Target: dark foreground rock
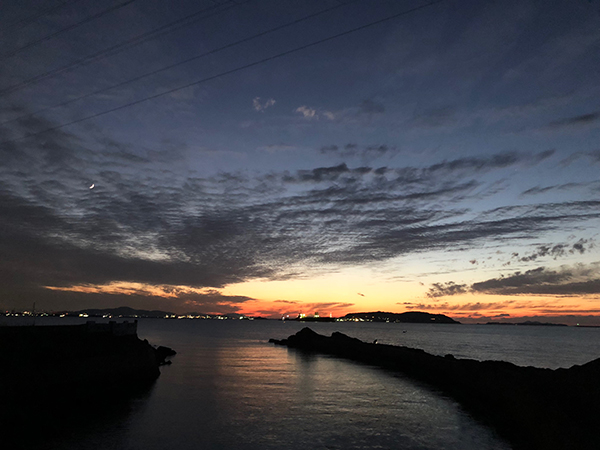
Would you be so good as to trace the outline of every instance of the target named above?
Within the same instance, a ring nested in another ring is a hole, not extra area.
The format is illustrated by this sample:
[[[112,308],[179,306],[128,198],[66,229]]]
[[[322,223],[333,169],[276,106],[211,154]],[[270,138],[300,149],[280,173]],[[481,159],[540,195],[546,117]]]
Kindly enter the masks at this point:
[[[148,391],[160,373],[159,367],[174,351],[165,347],[154,348],[148,342],[137,337],[137,322],[97,324],[91,322],[85,325],[10,327],[0,327],[0,380],[2,404],[0,411],[0,426],[6,435],[20,436],[18,442],[49,432],[55,433],[67,424],[71,425],[79,421],[92,420],[95,413],[112,410],[123,399]]]
[[[307,327],[296,334],[281,340],[270,339],[273,343],[307,351],[324,353],[378,366],[404,374],[438,389],[457,400],[476,417],[494,428],[517,449],[573,450],[600,449],[600,358],[580,366],[555,370],[520,366],[500,361],[478,361],[466,359],[456,359],[451,354],[444,357],[432,355],[421,350],[398,346],[366,343],[337,332],[330,337],[319,335]]]

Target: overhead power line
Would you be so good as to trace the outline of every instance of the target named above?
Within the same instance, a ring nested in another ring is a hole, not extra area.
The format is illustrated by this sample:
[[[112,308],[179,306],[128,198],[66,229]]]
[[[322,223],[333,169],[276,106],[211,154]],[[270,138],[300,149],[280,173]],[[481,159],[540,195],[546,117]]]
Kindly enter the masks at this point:
[[[46,41],[50,40],[58,35],[76,28],[84,24],[92,21],[100,17],[131,4],[138,0],[127,0],[127,1],[120,3],[100,12],[87,17],[84,19],[76,23],[61,29],[55,32],[38,39],[30,42],[8,53],[0,55],[0,60],[8,59],[27,49]]]
[[[64,1],[57,5],[37,12],[37,13],[25,18],[19,20],[10,24],[2,26],[4,29],[11,28],[19,25],[24,26],[41,18],[42,17],[62,8],[65,6],[75,3],[82,0],[68,0]]]
[[[200,20],[208,18],[250,2],[255,0],[247,0],[239,2],[229,1],[213,5],[195,12],[191,14],[139,35],[120,43],[106,48],[97,52],[74,61],[68,64],[37,75],[28,79],[24,80],[17,84],[0,90],[0,96],[6,95],[17,91],[27,86],[71,70],[119,53],[124,50],[149,41],[175,30],[177,25],[181,27],[190,25]],[[210,11],[216,11],[212,14],[203,14]],[[223,8],[222,5],[230,5]]]
[[[207,82],[260,65],[321,44],[378,25],[388,22],[440,3],[447,0],[436,0],[418,6],[354,28],[349,30],[296,47],[229,70],[174,88],[115,107],[58,125],[14,139],[8,140],[0,143],[2,145],[19,141],[63,128],[69,126],[106,115],[167,95]]]
[[[101,89],[67,100],[57,104],[34,111],[0,123],[0,125],[11,123],[24,118],[30,117],[55,108],[62,107],[107,91],[133,83],[157,74],[177,67],[199,59],[242,44],[290,27],[351,4],[362,0],[351,0],[345,3],[342,3],[295,20],[248,37],[200,54],[161,68]]]

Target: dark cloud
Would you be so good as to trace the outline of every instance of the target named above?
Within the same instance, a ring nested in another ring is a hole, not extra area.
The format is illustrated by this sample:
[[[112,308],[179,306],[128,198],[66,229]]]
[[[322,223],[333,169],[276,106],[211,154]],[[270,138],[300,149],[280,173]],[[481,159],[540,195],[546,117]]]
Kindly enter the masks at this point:
[[[298,182],[312,182],[335,181],[343,174],[349,173],[350,170],[345,163],[336,166],[316,168],[317,169],[299,171],[297,177],[291,177],[285,181]]]
[[[473,284],[470,289],[474,292],[501,295],[533,294],[558,295],[573,295],[600,294],[600,278],[593,278],[578,282],[576,274],[570,271],[553,271],[541,267],[536,269],[530,270],[524,273],[516,272],[510,276],[492,279]]]
[[[330,145],[321,147],[320,152],[322,154],[326,154],[333,155],[344,158],[350,158],[357,157],[366,160],[372,160],[387,155],[394,155],[399,153],[399,148],[385,144],[373,144],[361,146],[353,143],[349,143],[342,146],[334,145]]]
[[[569,190],[583,186],[589,186],[589,183],[584,184],[582,183],[564,183],[564,184],[542,187],[537,186],[527,190],[522,193],[523,196],[528,195],[535,195],[557,190],[560,191],[565,191]]]
[[[177,294],[177,302],[182,302],[182,306],[177,309],[187,308],[187,311],[192,311],[211,314],[221,314],[234,313],[240,311],[242,304],[256,299],[244,296],[232,296],[224,295],[214,289],[207,292],[198,293],[194,292],[185,292]]]
[[[550,149],[548,150],[542,151],[535,154],[533,156],[530,163],[537,164],[551,157],[556,153],[556,149]]]
[[[465,284],[456,284],[453,282],[448,282],[446,283],[434,283],[426,295],[431,298],[454,295],[462,294],[468,292],[468,286]]]
[[[406,305],[407,309],[415,310],[436,311],[468,311],[468,312],[484,310],[484,311],[499,310],[518,307],[515,303],[516,302],[509,301],[505,302],[484,302],[462,303],[458,304],[440,303],[427,304],[425,303],[413,303]]]
[[[339,151],[339,147],[336,145],[327,145],[329,146],[325,146],[321,147],[320,151],[322,154],[335,153]]]
[[[390,152],[392,149],[386,145],[370,145],[372,146],[367,146],[365,149],[365,153],[368,154],[382,155]]]
[[[600,162],[600,149],[587,152],[578,151],[573,153],[569,155],[561,161],[561,166],[568,166],[578,160],[582,158],[588,158],[592,163],[596,163]]]
[[[431,173],[442,172],[442,171],[451,172],[465,170],[488,170],[494,168],[504,168],[516,164],[524,159],[523,155],[516,152],[509,152],[498,154],[486,158],[474,157],[461,158],[440,163],[429,166],[426,170]]]
[[[433,284],[427,295],[433,298],[468,293],[480,293],[492,295],[512,295],[531,294],[556,296],[600,294],[600,279],[596,270],[579,266],[573,268],[563,268],[559,270],[551,270],[544,267],[540,267],[523,272],[518,271],[509,275],[474,283],[471,285],[457,284],[453,282]]]
[[[565,128],[580,127],[589,125],[594,123],[600,121],[600,111],[594,112],[577,116],[559,120],[552,122],[549,125],[550,128]]]
[[[500,207],[485,212],[480,215],[479,220],[495,220],[504,217],[510,217],[521,216],[533,221],[538,220],[543,221],[551,217],[558,219],[561,214],[572,215],[576,215],[583,219],[585,217],[592,219],[597,217],[595,211],[600,205],[599,201],[591,200],[593,201],[574,201],[566,202],[544,203],[525,205],[519,205]]]
[[[451,160],[447,160],[421,168],[414,167],[392,168],[387,167],[371,168],[363,173],[372,172],[377,175],[390,177],[401,184],[425,182],[429,183],[434,179],[451,176],[470,176],[485,173],[495,169],[502,169],[520,164],[527,165],[535,165],[555,154],[553,149],[532,154],[513,152],[505,152],[483,157],[464,157]],[[395,150],[385,145],[372,145],[362,148],[354,144],[348,144],[342,148],[336,145],[321,147],[321,153],[336,153],[342,156],[352,156],[359,155],[363,156],[368,153],[385,153]],[[336,166],[316,169],[312,171],[299,171],[296,177],[289,177],[290,181],[303,178],[307,181],[321,181],[318,177],[309,175],[318,171],[340,171],[347,167],[345,163]]]
[[[429,110],[422,113],[417,113],[411,122],[412,127],[413,126],[428,128],[437,128],[455,125],[457,121],[455,108],[451,107],[444,107]]]
[[[539,245],[534,252],[520,257],[518,253],[513,253],[513,257],[522,262],[530,262],[548,256],[556,260],[557,258],[575,254],[583,254],[593,248],[594,248],[594,243],[590,240],[581,238],[573,244],[561,243],[553,245]]]
[[[385,108],[383,104],[374,101],[369,99],[366,99],[361,102],[359,106],[359,114],[381,114],[385,112]]]
[[[255,300],[244,296],[232,296],[222,295],[215,291],[206,293],[183,291],[174,288],[170,296],[158,295],[153,291],[162,290],[163,294],[168,292],[168,288],[156,289],[155,285],[148,289],[129,287],[121,292],[117,290],[100,290],[80,291],[53,289],[45,289],[41,287],[27,286],[11,294],[24,306],[31,307],[32,301],[36,301],[36,308],[49,311],[70,310],[78,310],[90,308],[111,308],[126,305],[134,308],[143,309],[148,308],[158,310],[176,312],[193,312],[223,314],[239,312],[245,303]]]
[[[555,285],[571,278],[572,274],[563,272],[549,271],[542,267],[535,268],[522,273],[517,271],[510,276],[490,279],[482,282],[474,283],[471,287],[472,292],[478,292],[495,293],[499,291],[515,289],[517,290],[527,286],[531,286],[543,284],[548,284]]]
[[[534,261],[539,258],[549,255],[555,259],[561,256],[564,256],[566,252],[565,248],[565,244],[557,244],[552,247],[546,246],[539,246],[536,251],[526,256],[520,257],[517,259],[522,262],[529,262]]]

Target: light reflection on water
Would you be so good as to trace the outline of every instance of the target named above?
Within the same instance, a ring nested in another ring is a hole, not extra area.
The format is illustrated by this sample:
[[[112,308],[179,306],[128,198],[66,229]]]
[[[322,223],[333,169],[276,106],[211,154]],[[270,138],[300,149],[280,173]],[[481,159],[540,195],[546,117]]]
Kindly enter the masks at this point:
[[[269,336],[282,337],[302,328],[302,324],[285,325],[275,322],[271,323],[199,321],[141,321],[139,335],[156,344],[168,345],[179,351],[172,364],[162,368],[162,373],[150,395],[133,409],[128,417],[112,428],[83,433],[61,443],[61,448],[150,450],[155,449],[239,449],[243,450],[348,449],[400,448],[405,449],[509,449],[488,429],[480,425],[463,412],[457,404],[405,379],[396,377],[382,370],[326,356],[305,354],[266,342]]]
[[[172,365],[163,367],[161,376],[147,395],[131,400],[129,411],[116,414],[56,442],[48,441],[48,448],[79,449],[243,449],[376,449],[381,448],[424,449],[509,449],[493,432],[474,421],[452,400],[445,398],[414,382],[378,369],[322,355],[311,355],[266,343],[269,337],[281,338],[289,336],[306,325],[298,323],[227,321],[185,321],[141,320],[137,334],[157,345],[167,345],[179,351]],[[544,366],[586,362],[600,355],[598,329],[582,329],[384,324],[310,324],[314,330],[324,334],[339,331],[362,339],[420,347],[432,353],[506,360]],[[578,348],[565,357],[564,351]]]

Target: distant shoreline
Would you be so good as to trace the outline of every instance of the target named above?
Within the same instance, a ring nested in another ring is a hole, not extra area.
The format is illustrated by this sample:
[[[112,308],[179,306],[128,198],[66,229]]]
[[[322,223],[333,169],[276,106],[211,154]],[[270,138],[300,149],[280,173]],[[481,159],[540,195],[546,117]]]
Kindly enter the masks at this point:
[[[113,319],[156,319],[218,320],[279,321],[283,320],[311,322],[372,322],[395,323],[411,323],[462,324],[457,320],[442,314],[434,314],[426,312],[412,311],[401,313],[381,312],[383,311],[370,312],[349,313],[341,317],[305,315],[300,314],[296,317],[285,316],[280,318],[271,318],[233,313],[227,314],[209,314],[197,312],[178,314],[169,311],[151,310],[143,310],[126,307],[116,307],[118,308],[95,309],[87,309],[76,311],[0,311],[0,317],[14,317],[29,318],[33,321],[39,317]],[[521,322],[509,322],[491,321],[480,323],[461,323],[467,325],[507,325],[530,326],[566,326],[576,328],[600,328],[600,324],[560,323],[546,322],[541,320],[528,320]]]
[[[561,327],[565,327],[569,325],[560,323],[538,322],[536,321],[514,322],[495,322],[491,321],[493,322],[489,322],[482,324],[477,325],[504,325],[511,326],[509,325],[524,326],[542,326]]]

